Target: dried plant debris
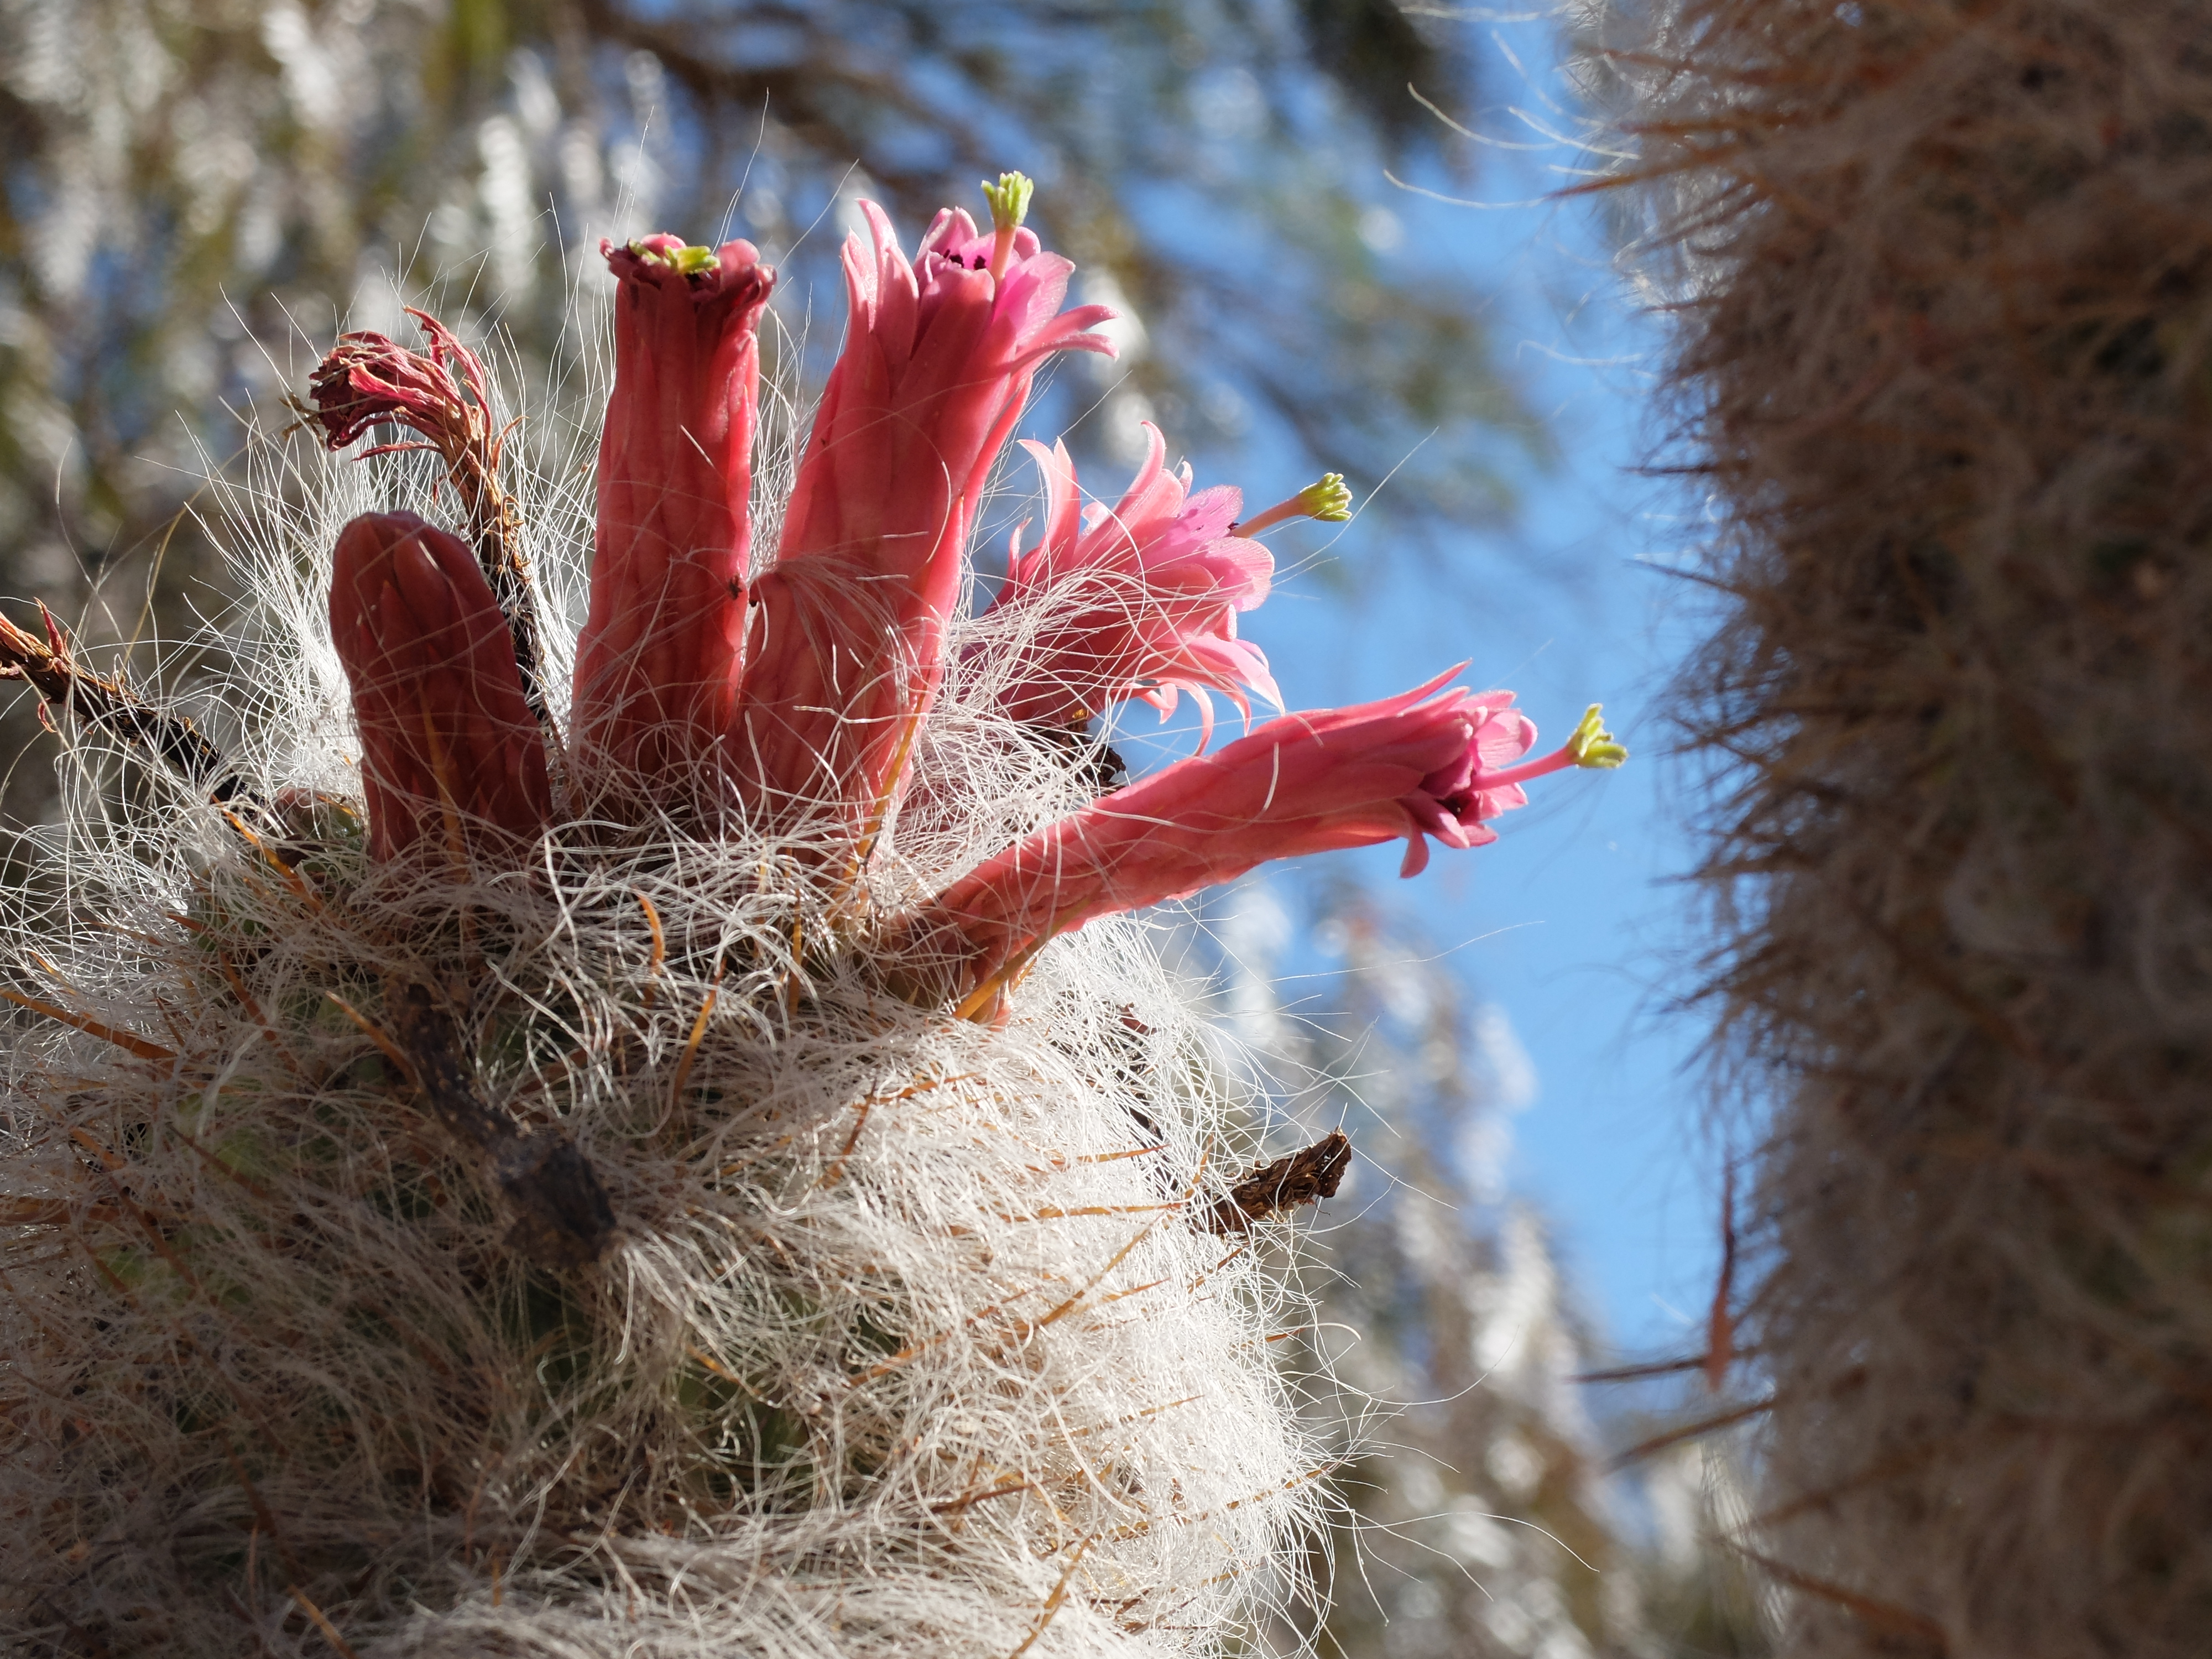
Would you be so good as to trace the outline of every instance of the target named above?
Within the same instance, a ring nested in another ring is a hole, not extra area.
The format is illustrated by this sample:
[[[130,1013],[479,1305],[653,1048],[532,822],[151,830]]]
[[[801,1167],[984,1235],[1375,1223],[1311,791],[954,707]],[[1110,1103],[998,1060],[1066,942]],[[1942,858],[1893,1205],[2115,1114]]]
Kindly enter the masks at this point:
[[[188,717],[154,706],[118,678],[100,675],[84,668],[58,623],[40,605],[44,640],[0,617],[0,679],[23,679],[40,695],[41,714],[51,726],[54,709],[71,714],[127,742],[145,757],[172,769],[214,802],[257,805],[221,751]]]
[[[1223,1235],[1249,1232],[1255,1224],[1291,1210],[1334,1196],[1353,1156],[1351,1142],[1340,1131],[1334,1131],[1319,1142],[1263,1164],[1235,1185],[1226,1195],[1216,1201],[1201,1223],[1210,1231]]]

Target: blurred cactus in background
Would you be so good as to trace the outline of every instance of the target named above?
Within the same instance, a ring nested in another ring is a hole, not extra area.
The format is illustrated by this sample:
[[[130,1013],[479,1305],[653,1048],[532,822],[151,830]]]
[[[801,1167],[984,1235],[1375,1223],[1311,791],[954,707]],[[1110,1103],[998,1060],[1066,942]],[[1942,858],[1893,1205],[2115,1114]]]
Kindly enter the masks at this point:
[[[1710,1360],[1761,1416],[1753,1505],[1734,1537],[1789,1594],[1788,1648],[1806,1659],[1899,1656],[2172,1659],[2203,1653],[2212,1618],[2212,856],[2207,643],[2212,582],[2212,12],[2193,0],[1684,0],[1631,9],[1602,62],[1627,96],[1620,203],[1644,218],[1639,263],[1668,306],[1674,471],[1694,481],[1698,581],[1717,596],[1713,631],[1677,687],[1686,736],[1710,768],[1702,825],[1716,1071],[1750,1131],[1742,1268]]]

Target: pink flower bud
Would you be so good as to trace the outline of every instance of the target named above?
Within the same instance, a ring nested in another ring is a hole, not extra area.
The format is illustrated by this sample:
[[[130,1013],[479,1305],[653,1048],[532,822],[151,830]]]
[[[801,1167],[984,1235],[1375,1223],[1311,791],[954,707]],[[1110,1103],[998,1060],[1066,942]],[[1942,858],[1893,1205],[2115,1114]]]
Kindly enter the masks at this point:
[[[600,247],[615,274],[616,374],[599,454],[596,547],[587,620],[579,640],[571,720],[579,773],[592,788],[626,788],[655,802],[719,794],[719,749],[732,726],[744,642],[751,454],[758,391],[757,324],[775,281],[750,242],[733,241],[712,252],[659,234],[622,248]]]
[[[466,544],[410,514],[363,514],[347,524],[337,539],[330,611],[333,641],[353,690],[373,856],[381,860],[443,852],[465,868],[485,856],[496,864],[543,830],[550,811],[544,738],[525,701],[509,634],[490,589]]]
[[[1404,838],[1408,844],[1401,875],[1425,867],[1428,836],[1458,848],[1495,840],[1486,820],[1526,802],[1517,786],[1487,784],[1483,775],[1524,756],[1536,737],[1534,724],[1511,707],[1511,692],[1437,691],[1449,675],[1379,702],[1275,720],[1213,754],[1182,760],[1036,832],[951,885],[908,930],[923,978],[947,962],[958,988],[981,995],[1016,969],[1039,945],[1097,917],[1192,894],[1273,860]]]
[[[1043,534],[1036,547],[1012,557],[1009,578],[993,610],[1013,622],[1030,611],[1039,618],[1018,647],[1016,671],[1000,695],[1002,708],[1018,720],[1066,723],[1120,700],[1139,696],[1168,715],[1183,690],[1199,699],[1206,743],[1213,722],[1208,689],[1221,690],[1249,717],[1248,688],[1281,705],[1261,649],[1237,637],[1237,614],[1256,607],[1269,592],[1273,562],[1264,545],[1229,533],[1242,504],[1234,489],[1214,488],[1188,497],[1188,473],[1164,468],[1164,440],[1148,422],[1148,456],[1118,506],[1080,514],[1076,473],[1065,447],[1025,444],[1047,476],[1047,511]]]
[[[1112,352],[1107,341],[1081,331],[1111,314],[1098,306],[1060,311],[1072,264],[1042,251],[1032,231],[1012,229],[1003,275],[992,274],[995,235],[980,235],[965,212],[940,213],[909,266],[881,210],[864,203],[874,252],[853,237],[843,250],[851,311],[844,349],[830,378],[797,477],[775,566],[756,586],[757,621],[740,710],[738,763],[755,800],[784,820],[813,806],[837,810],[864,836],[896,793],[915,721],[929,708],[942,678],[945,629],[959,591],[961,552],[990,467],[1024,404],[1039,364],[1063,348]]]

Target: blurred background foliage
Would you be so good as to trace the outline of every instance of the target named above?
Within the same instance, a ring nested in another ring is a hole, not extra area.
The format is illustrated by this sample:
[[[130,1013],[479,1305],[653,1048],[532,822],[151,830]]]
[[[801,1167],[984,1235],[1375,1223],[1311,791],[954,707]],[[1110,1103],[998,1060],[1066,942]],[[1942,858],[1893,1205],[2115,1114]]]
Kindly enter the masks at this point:
[[[496,337],[525,414],[590,345],[574,303],[599,281],[597,241],[672,228],[698,241],[746,234],[786,271],[782,313],[806,360],[781,367],[817,379],[842,319],[834,251],[857,197],[884,200],[909,240],[943,202],[979,206],[977,177],[1018,166],[1039,179],[1039,228],[1082,266],[1081,296],[1122,309],[1119,363],[1063,368],[1030,424],[1070,435],[1094,489],[1115,489],[1142,418],[1265,501],[1326,468],[1346,472],[1391,532],[1367,542],[1418,551],[1511,514],[1514,480],[1540,471],[1550,441],[1504,371],[1465,279],[1408,253],[1382,172],[1471,185],[1476,152],[1413,98],[1467,110],[1492,65],[1479,17],[1385,0],[0,0],[0,595],[45,600],[94,644],[150,672],[157,649],[225,605],[220,564],[191,507],[208,471],[234,465],[248,410],[272,417],[341,326],[411,336],[400,305],[426,303],[470,338]],[[1519,1089],[1502,1019],[1354,886],[1310,893],[1295,924],[1267,890],[1223,924],[1225,1009],[1279,1063],[1262,1091],[1290,1131],[1350,1126],[1364,1157],[1322,1242],[1325,1349],[1348,1385],[1315,1401],[1328,1421],[1361,1420],[1335,1481],[1344,1522],[1315,1565],[1335,1597],[1319,1646],[1348,1658],[1757,1653],[1767,1619],[1709,1534],[1735,1490],[1723,1450],[1685,1446],[1616,1478],[1603,1449],[1641,1438],[1643,1424],[1574,1382],[1591,1346],[1539,1217],[1502,1190],[1502,1137]],[[6,819],[34,822],[51,807],[52,775],[20,687],[0,714]],[[1276,1002],[1272,965],[1292,928],[1330,944],[1337,969],[1297,1009]]]

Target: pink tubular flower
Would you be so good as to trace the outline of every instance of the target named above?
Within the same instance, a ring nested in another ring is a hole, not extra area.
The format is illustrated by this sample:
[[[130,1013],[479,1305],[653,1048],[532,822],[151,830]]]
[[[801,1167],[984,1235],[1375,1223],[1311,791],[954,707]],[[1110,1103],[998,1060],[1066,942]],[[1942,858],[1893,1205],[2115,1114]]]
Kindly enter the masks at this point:
[[[945,631],[959,591],[961,552],[986,478],[1047,356],[1066,348],[1111,353],[1108,342],[1083,330],[1112,313],[1097,306],[1060,311],[1073,265],[1041,248],[1012,210],[992,234],[980,234],[964,211],[941,212],[909,266],[880,210],[863,203],[874,252],[853,237],[843,250],[851,311],[844,349],[830,378],[796,480],[775,566],[756,586],[755,628],[739,714],[737,763],[749,793],[780,819],[809,805],[836,805],[864,839],[896,791],[915,722],[928,709],[942,677]]]
[[[1025,444],[1046,475],[1046,521],[1040,543],[1026,553],[1016,552],[994,611],[1039,611],[1035,634],[1022,644],[1018,670],[1000,696],[1005,712],[1023,721],[1060,724],[1099,711],[1109,702],[1139,696],[1167,715],[1185,690],[1200,703],[1204,747],[1213,724],[1209,689],[1221,690],[1249,718],[1247,687],[1280,706],[1280,697],[1260,648],[1237,638],[1237,614],[1255,608],[1269,593],[1273,560],[1261,543],[1230,533],[1242,505],[1239,491],[1218,487],[1188,496],[1188,470],[1167,471],[1163,434],[1147,422],[1148,456],[1117,507],[1080,512],[1076,473],[1066,447]]]
[[[466,544],[409,513],[362,515],[348,523],[337,538],[330,612],[334,642],[352,687],[374,856],[381,861],[442,848],[465,867],[486,854],[507,853],[542,831],[550,810],[544,738],[526,702],[508,632],[486,580]]]
[[[1570,765],[1615,766],[1626,755],[1599,726],[1595,708],[1558,756],[1518,766],[1537,734],[1507,692],[1437,691],[1450,674],[1379,702],[1273,720],[1216,753],[1181,761],[1036,832],[953,883],[906,930],[924,975],[949,960],[971,1011],[1045,941],[1099,916],[1189,895],[1274,859],[1405,838],[1403,876],[1425,867],[1428,836],[1458,848],[1497,839],[1486,821],[1526,802],[1518,781]]]
[[[596,544],[588,617],[579,640],[571,716],[580,772],[601,788],[616,778],[647,785],[649,799],[715,793],[717,750],[732,726],[744,642],[750,469],[758,386],[757,324],[775,281],[750,242],[732,241],[711,252],[663,234],[618,248],[600,246],[616,276],[616,373],[599,456]]]

